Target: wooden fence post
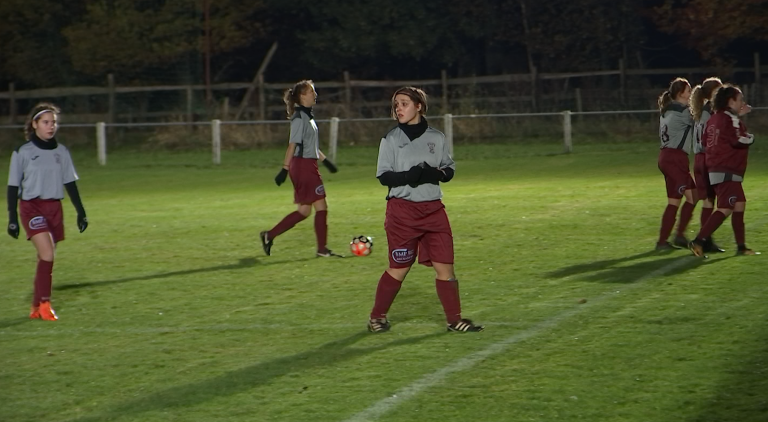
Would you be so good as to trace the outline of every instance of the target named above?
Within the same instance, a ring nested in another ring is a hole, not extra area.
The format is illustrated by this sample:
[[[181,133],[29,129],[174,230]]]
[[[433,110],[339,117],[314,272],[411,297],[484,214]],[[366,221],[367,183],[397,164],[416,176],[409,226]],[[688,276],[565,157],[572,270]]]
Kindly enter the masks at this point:
[[[345,111],[347,119],[351,118],[351,105],[352,99],[351,84],[350,75],[348,71],[343,72],[344,77],[345,91]]]
[[[530,80],[531,82],[531,94],[532,108],[535,113],[538,108],[538,90],[537,86],[538,82],[538,74],[536,66],[531,66]]]
[[[620,93],[620,101],[622,105],[626,105],[626,91],[625,93],[626,85],[626,72],[624,59],[620,57],[619,61],[620,83],[619,91]]]
[[[17,112],[17,106],[15,96],[15,85],[12,81],[9,85],[9,112],[10,116],[9,117],[10,124],[15,124]]]
[[[108,90],[108,124],[113,124],[115,120],[115,87],[114,74],[110,73],[107,76]],[[112,135],[114,130],[111,126],[109,129],[109,134]]]
[[[442,94],[442,114],[449,114],[448,103],[448,85],[447,74],[446,70],[441,70]]]
[[[753,100],[756,105],[762,106],[762,91],[761,76],[760,53],[755,51],[754,56],[755,78],[755,97]]]
[[[575,90],[576,104],[577,112],[580,113],[583,111],[581,89],[577,87]],[[583,115],[579,114],[578,117],[579,123],[583,123]]]
[[[266,120],[266,98],[264,77],[263,74],[259,74],[257,84],[258,82],[258,92],[259,114],[259,120]]]
[[[193,92],[192,87],[188,85],[186,88],[186,121],[188,124],[187,128],[191,130],[193,121]]]

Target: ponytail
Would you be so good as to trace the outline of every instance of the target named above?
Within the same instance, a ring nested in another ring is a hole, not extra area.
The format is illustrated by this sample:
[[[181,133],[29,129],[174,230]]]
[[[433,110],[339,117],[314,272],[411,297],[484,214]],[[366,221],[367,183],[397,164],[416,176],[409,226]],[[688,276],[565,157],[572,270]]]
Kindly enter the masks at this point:
[[[666,109],[668,106],[672,101],[671,95],[669,91],[665,90],[659,97],[657,101],[659,109],[659,111],[663,114]]]
[[[685,91],[685,89],[691,87],[687,79],[678,77],[673,80],[670,84],[668,89],[658,98],[658,103],[659,109],[662,114],[666,111],[666,109],[672,101],[677,99],[679,95]]]
[[[699,122],[701,119],[702,111],[704,103],[704,99],[702,87],[701,85],[697,85],[692,90],[690,102],[689,101],[691,114],[695,122]]]

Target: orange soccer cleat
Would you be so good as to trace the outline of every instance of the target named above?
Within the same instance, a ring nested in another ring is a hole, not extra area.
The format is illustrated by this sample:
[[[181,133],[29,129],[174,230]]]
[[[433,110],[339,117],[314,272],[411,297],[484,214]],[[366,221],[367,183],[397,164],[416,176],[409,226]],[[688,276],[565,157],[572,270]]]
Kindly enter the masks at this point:
[[[39,306],[32,306],[31,309],[29,316],[30,319],[39,319],[40,317]]]
[[[59,320],[55,312],[51,307],[50,301],[40,302],[39,310],[40,318],[47,321],[54,321]]]

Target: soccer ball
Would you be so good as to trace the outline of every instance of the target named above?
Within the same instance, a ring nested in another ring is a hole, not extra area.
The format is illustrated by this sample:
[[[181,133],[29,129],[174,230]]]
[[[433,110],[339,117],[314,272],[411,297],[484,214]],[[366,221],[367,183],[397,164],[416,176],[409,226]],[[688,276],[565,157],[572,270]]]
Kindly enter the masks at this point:
[[[373,246],[373,242],[371,237],[361,235],[353,238],[350,244],[350,250],[354,255],[361,256],[365,256],[369,255],[372,251]]]

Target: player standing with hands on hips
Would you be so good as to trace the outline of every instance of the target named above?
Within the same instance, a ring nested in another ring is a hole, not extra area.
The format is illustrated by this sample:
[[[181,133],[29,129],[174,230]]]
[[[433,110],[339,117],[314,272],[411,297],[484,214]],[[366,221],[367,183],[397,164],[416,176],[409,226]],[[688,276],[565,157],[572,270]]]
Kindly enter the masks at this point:
[[[685,78],[677,78],[671,82],[669,88],[657,99],[660,112],[660,124],[659,133],[661,144],[661,148],[658,160],[658,166],[665,179],[668,202],[662,217],[659,240],[656,245],[656,250],[666,250],[683,248],[687,247],[688,242],[685,236],[685,231],[692,216],[695,205],[697,201],[694,181],[691,175],[688,155],[691,150],[693,119],[688,107],[691,91],[691,86]],[[681,208],[676,237],[674,241],[674,246],[669,244],[668,238],[674,226],[677,212]],[[680,203],[683,196],[686,200],[680,208]]]
[[[754,135],[748,133],[745,125],[739,117],[751,112],[751,107],[745,103],[741,89],[727,84],[717,90],[713,101],[714,115],[708,120],[703,137],[706,147],[706,164],[709,174],[709,180],[715,189],[717,201],[717,210],[713,212],[694,240],[688,245],[695,256],[704,256],[705,248],[712,233],[730,216],[737,246],[737,255],[755,255],[760,254],[746,247],[744,216],[746,200],[742,185],[746,169],[749,150],[754,141]]]
[[[315,210],[314,228],[317,240],[317,257],[344,257],[331,251],[327,246],[327,206],[325,189],[319,173],[317,163],[319,159],[333,174],[338,171],[336,167],[319,149],[318,129],[313,115],[312,106],[316,103],[317,95],[312,80],[302,80],[286,91],[284,97],[288,117],[291,121],[289,142],[282,168],[275,178],[275,183],[279,186],[284,183],[289,174],[294,188],[294,203],[298,205],[298,210],[286,216],[272,230],[260,232],[260,237],[265,254],[270,255],[274,239],[308,217],[313,206]]]
[[[381,184],[388,187],[385,229],[389,246],[389,267],[380,277],[367,329],[375,333],[388,331],[391,325],[386,315],[417,256],[420,264],[434,267],[436,274],[436,290],[447,320],[447,330],[457,332],[482,332],[483,327],[461,317],[459,285],[454,272],[454,253],[451,227],[441,199],[443,195],[439,184],[449,182],[454,176],[455,164],[449,153],[449,147],[443,134],[429,126],[425,118],[427,107],[427,97],[423,90],[412,87],[405,87],[396,91],[392,98],[392,117],[398,121],[398,126],[393,129],[381,140],[376,175]]]
[[[20,222],[36,249],[38,260],[34,284],[34,291],[30,318],[54,321],[59,319],[51,306],[52,278],[53,263],[57,243],[65,239],[63,212],[61,202],[64,196],[64,187],[77,212],[77,225],[81,233],[87,228],[88,223],[76,183],[78,178],[68,149],[56,141],[55,137],[58,127],[59,108],[49,103],[40,103],[31,110],[25,125],[25,136],[28,141],[12,153],[10,165],[7,194],[9,221],[7,229],[9,235],[17,240],[20,233]],[[19,206],[21,221],[17,212],[17,202]]]

